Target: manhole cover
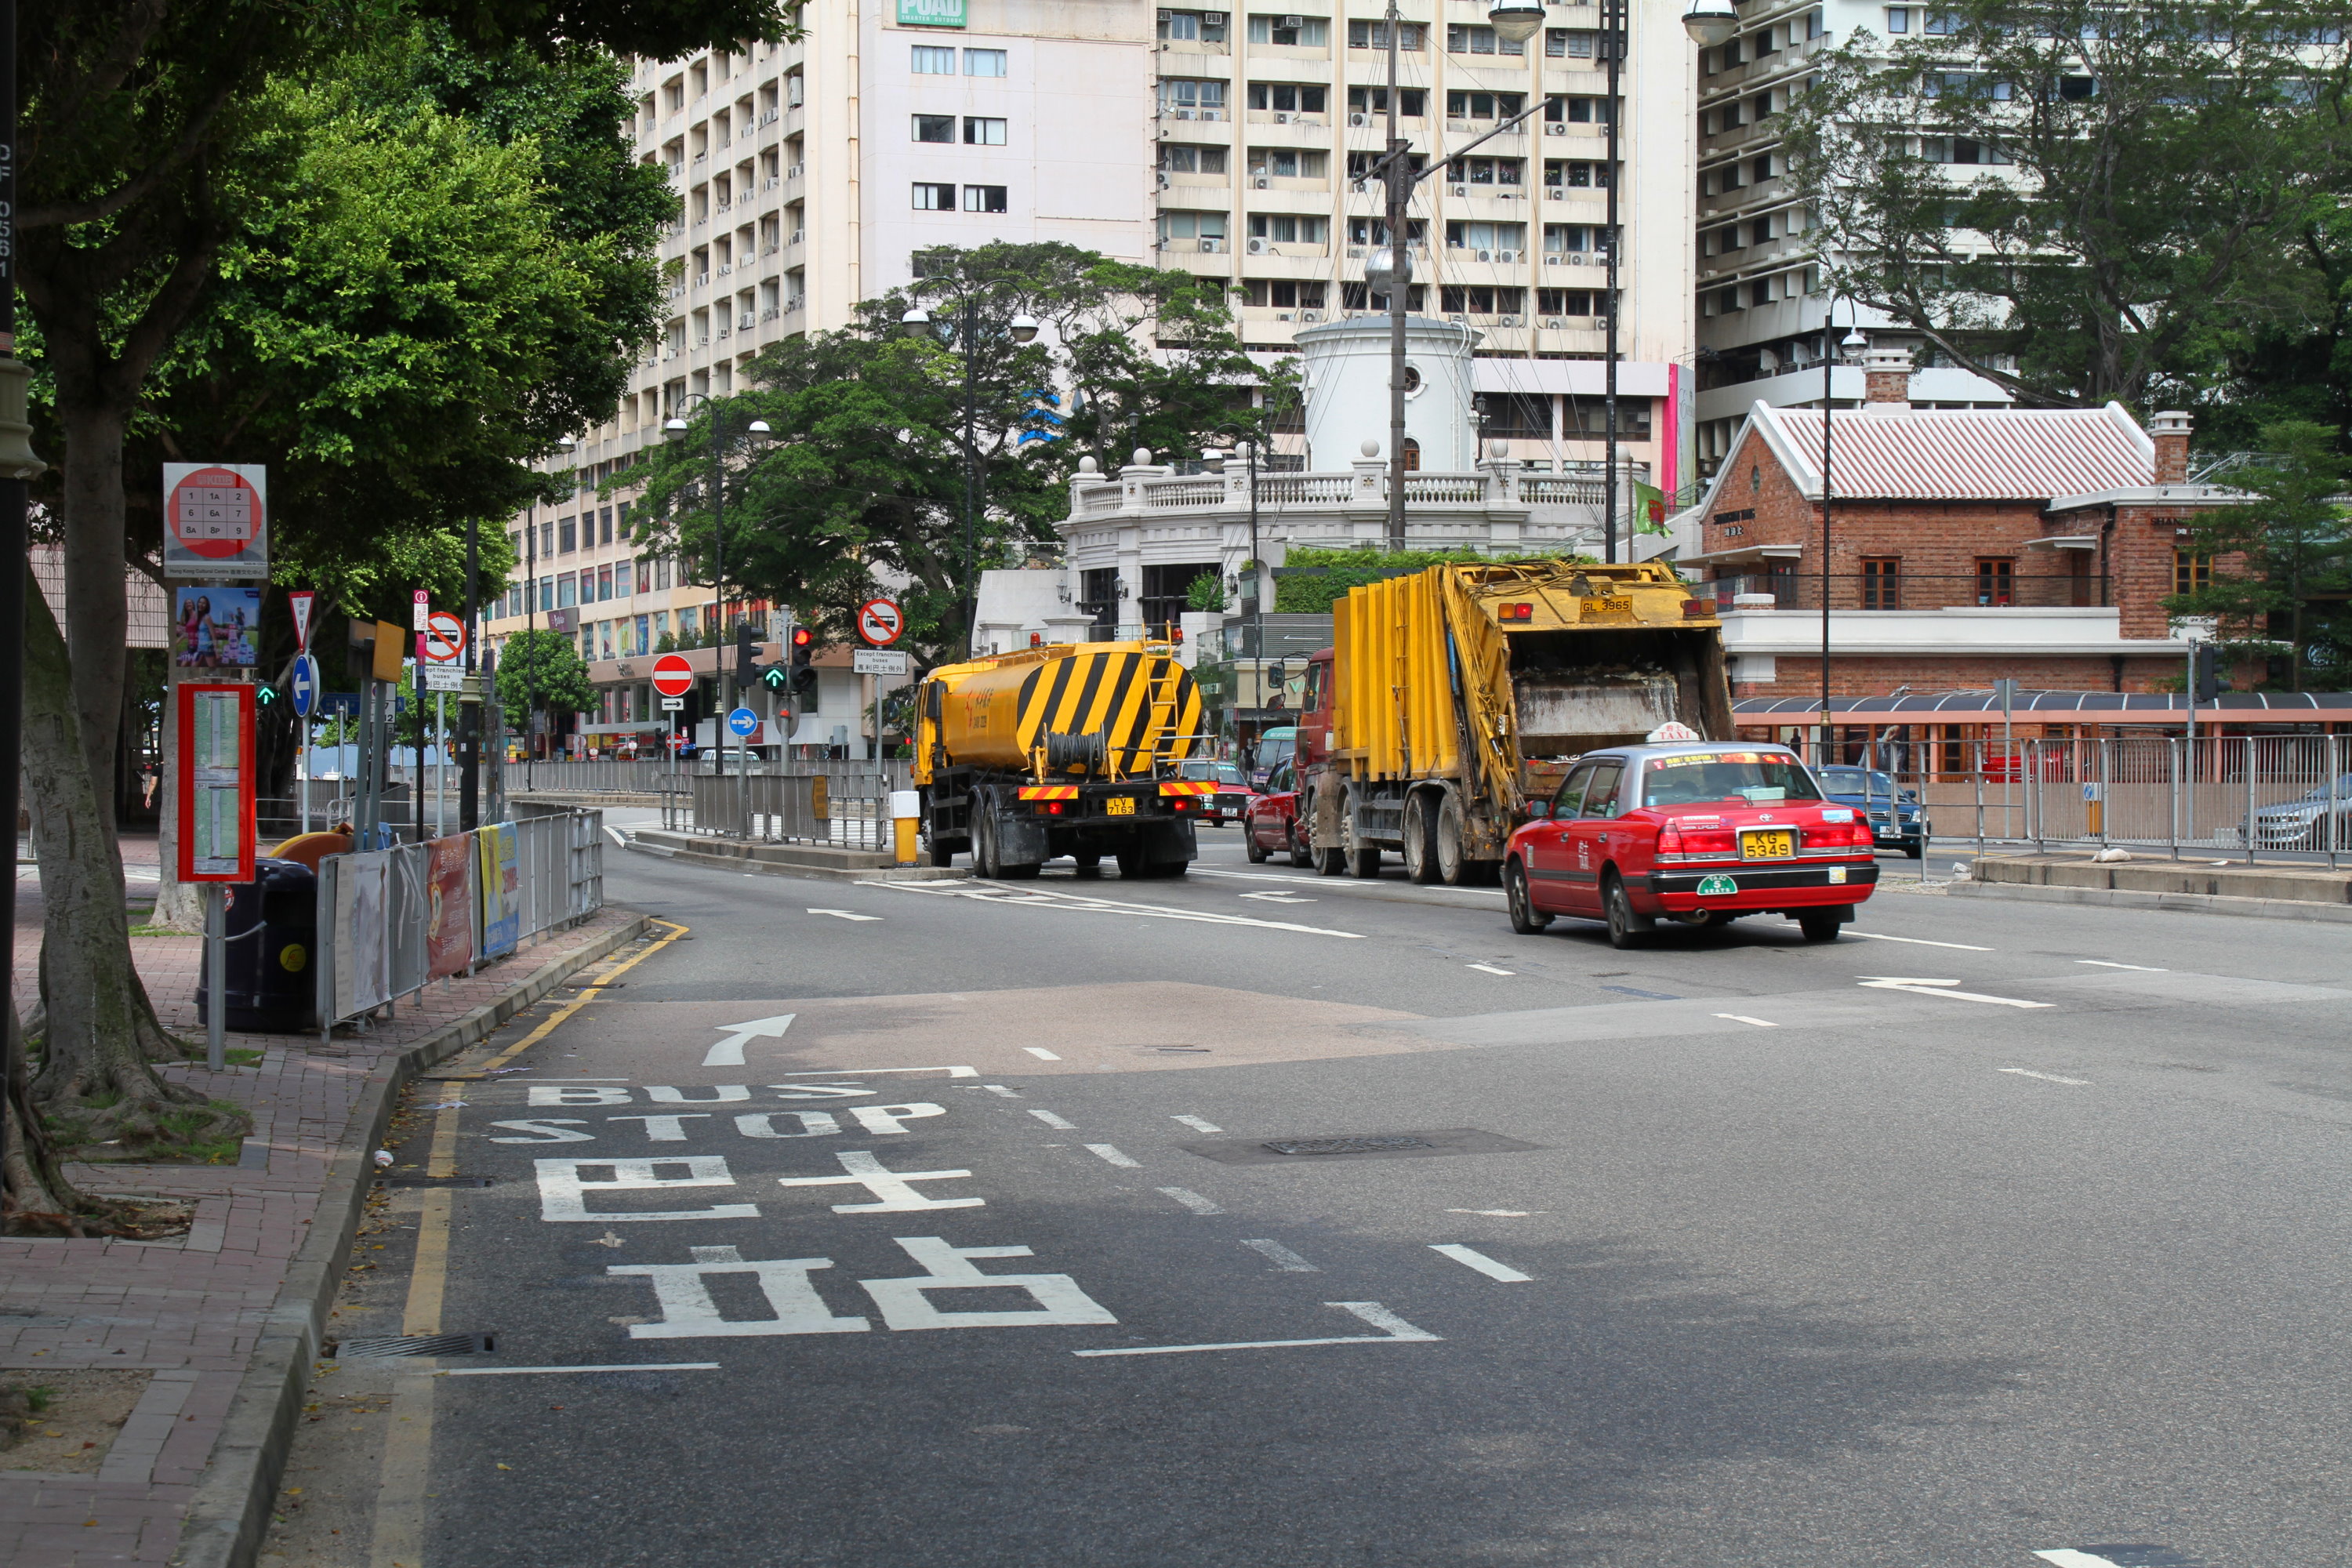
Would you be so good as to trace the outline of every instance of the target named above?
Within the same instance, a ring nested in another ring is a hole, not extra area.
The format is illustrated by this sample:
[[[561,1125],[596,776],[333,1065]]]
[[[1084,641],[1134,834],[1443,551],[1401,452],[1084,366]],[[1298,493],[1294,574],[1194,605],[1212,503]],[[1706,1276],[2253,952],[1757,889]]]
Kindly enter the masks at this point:
[[[1282,1155],[1323,1155],[1433,1147],[1427,1139],[1408,1135],[1391,1136],[1353,1136],[1317,1139],[1268,1141],[1262,1146]]]
[[[491,1336],[484,1334],[448,1334],[445,1335],[360,1338],[344,1341],[330,1347],[330,1354],[340,1360],[436,1356],[488,1353],[493,1348]]]

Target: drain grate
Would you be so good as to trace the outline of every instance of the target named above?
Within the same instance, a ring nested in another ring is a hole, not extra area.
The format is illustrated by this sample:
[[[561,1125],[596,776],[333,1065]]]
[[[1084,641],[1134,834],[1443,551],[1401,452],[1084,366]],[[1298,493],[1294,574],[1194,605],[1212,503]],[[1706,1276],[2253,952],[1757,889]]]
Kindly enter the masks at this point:
[[[490,1179],[475,1177],[405,1176],[388,1176],[375,1178],[374,1185],[384,1187],[487,1188],[493,1184]]]
[[[488,1353],[493,1350],[492,1337],[486,1334],[446,1334],[442,1335],[359,1338],[345,1340],[329,1347],[329,1354],[340,1360],[402,1358]]]
[[[1282,1155],[1321,1155],[1370,1152],[1382,1151],[1433,1147],[1427,1139],[1409,1135],[1389,1136],[1348,1136],[1315,1139],[1267,1141],[1262,1146]]]

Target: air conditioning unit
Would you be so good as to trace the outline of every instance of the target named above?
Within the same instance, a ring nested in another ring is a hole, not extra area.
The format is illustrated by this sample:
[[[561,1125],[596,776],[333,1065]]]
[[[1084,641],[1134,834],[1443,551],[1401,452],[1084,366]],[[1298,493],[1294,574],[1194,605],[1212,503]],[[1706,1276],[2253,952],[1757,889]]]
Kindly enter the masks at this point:
[[[1469,318],[1467,314],[1456,313],[1448,315],[1446,319],[1451,322],[1456,324],[1468,325]]]
[[[1588,265],[1590,259],[1588,256],[1583,253],[1570,253],[1570,261],[1571,265]]]
[[[1475,255],[1475,259],[1481,262],[1491,262],[1494,258],[1494,252],[1488,249],[1479,249]]]
[[[1547,266],[1556,266],[1563,264],[1564,258],[1559,253],[1548,252],[1543,256],[1543,264]]]
[[[805,165],[801,163],[795,163],[785,170],[785,177],[789,179],[796,179],[802,176]]]
[[[1290,122],[1292,117],[1289,112],[1276,111],[1274,116],[1274,122],[1277,124],[1286,124]]]
[[[1222,238],[1213,237],[1202,237],[1198,242],[1202,253],[1223,253],[1225,242]]]
[[[776,242],[770,242],[762,247],[762,256],[777,254],[781,248],[781,244]]]
[[[1202,14],[1202,21],[1204,25],[1212,26],[1224,26],[1228,20],[1227,13],[1208,12]]]
[[[1303,26],[1305,18],[1296,16],[1284,16],[1279,20],[1278,26],[1286,29],[1297,29]]]
[[[803,241],[804,230],[795,229],[789,237],[788,244],[798,245]]]
[[[1508,328],[1519,327],[1525,325],[1525,318],[1516,315],[1503,315],[1498,318],[1499,325]]]
[[[1158,175],[1158,184],[1160,189],[1167,189],[1171,184],[1169,174],[1162,173]]]
[[[1192,109],[1179,108],[1174,110],[1174,117],[1180,121],[1190,121],[1195,118],[1194,112]]]
[[[1203,121],[1222,121],[1224,118],[1222,109],[1204,109],[1200,111],[1199,119]]]
[[[1351,113],[1349,118],[1349,123],[1351,128],[1370,128],[1372,123],[1372,118],[1370,114]]]
[[[1362,258],[1366,254],[1366,247],[1361,246],[1350,246],[1346,248],[1346,256],[1350,258]]]
[[[695,279],[695,287],[707,287],[710,280],[710,275],[707,270],[697,275]]]
[[[1253,237],[1247,241],[1247,253],[1259,256],[1274,254],[1274,242],[1265,238]]]
[[[1323,319],[1323,313],[1319,310],[1306,310],[1298,313],[1298,321],[1303,323],[1319,323]]]
[[[1292,314],[1286,312],[1277,312],[1275,319],[1278,321],[1288,322],[1293,320]]]
[[[1498,263],[1506,265],[1514,265],[1519,260],[1519,253],[1515,250],[1498,250],[1496,258]]]
[[[1548,330],[1564,330],[1564,321],[1559,318],[1544,318],[1540,322],[1541,327]]]
[[[754,313],[747,311],[740,315],[738,323],[739,330],[748,331],[754,327],[758,319]]]
[[[733,269],[732,262],[719,264],[716,269],[717,275],[722,277],[730,275]]]
[[[1450,187],[1452,195],[1458,197],[1466,196],[1469,193],[1469,186],[1465,184],[1456,184]]]
[[[1568,125],[1564,122],[1548,122],[1546,127],[1548,135],[1563,136],[1568,133]]]
[[[1265,190],[1270,188],[1270,179],[1264,176],[1254,177],[1254,188],[1260,190]]]

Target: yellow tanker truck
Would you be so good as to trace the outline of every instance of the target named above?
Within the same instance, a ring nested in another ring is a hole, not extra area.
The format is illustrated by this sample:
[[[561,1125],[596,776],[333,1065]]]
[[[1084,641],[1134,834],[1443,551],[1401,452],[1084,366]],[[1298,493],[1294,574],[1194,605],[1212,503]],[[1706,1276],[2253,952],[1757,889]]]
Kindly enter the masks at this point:
[[[1046,860],[1068,855],[1087,873],[1108,854],[1129,878],[1182,876],[1195,855],[1194,818],[1213,784],[1179,779],[1177,765],[1201,743],[1202,706],[1194,681],[1166,644],[1129,641],[1037,647],[933,669],[919,688],[915,767],[932,865],[948,866],[958,850],[969,852],[978,876],[1012,879],[1034,877]]]

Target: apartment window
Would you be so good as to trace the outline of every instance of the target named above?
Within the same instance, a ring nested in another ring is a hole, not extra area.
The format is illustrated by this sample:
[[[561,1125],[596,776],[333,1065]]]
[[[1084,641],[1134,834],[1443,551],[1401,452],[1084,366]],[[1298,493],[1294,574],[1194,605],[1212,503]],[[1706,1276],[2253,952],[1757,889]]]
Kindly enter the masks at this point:
[[[1001,118],[965,116],[963,121],[963,142],[969,145],[1002,146],[1006,144],[1007,120]]]
[[[1371,289],[1363,282],[1341,282],[1342,307],[1350,310],[1387,311],[1391,308],[1388,295],[1383,291]],[[1425,288],[1419,284],[1408,285],[1406,306],[1408,312],[1419,312],[1425,309]]]
[[[1328,172],[1328,153],[1287,149],[1255,148],[1249,151],[1249,172],[1253,176],[1287,178],[1323,179]]]
[[[572,553],[577,549],[576,537],[576,522],[574,518],[567,516],[560,519],[557,527],[559,553]]]
[[[1808,12],[1804,19],[1805,31],[1804,37],[1809,41],[1825,37],[1825,28],[1823,14],[1820,9]]]
[[[1869,610],[1894,610],[1901,608],[1899,557],[1864,557],[1861,561],[1861,607]]]
[[[633,583],[633,563],[626,558],[615,563],[614,569],[614,596],[624,598],[631,597]]]
[[[552,555],[555,552],[555,522],[551,520],[540,525],[540,537],[538,554],[543,557]]]
[[[1288,83],[1253,82],[1248,85],[1248,108],[1254,110],[1286,112],[1321,113],[1326,109],[1327,90],[1324,87]]]
[[[1594,57],[1596,34],[1591,29],[1547,29],[1545,39],[1545,53],[1549,58],[1591,58]]]
[[[1163,239],[1195,239],[1222,241],[1227,235],[1228,216],[1223,213],[1180,211],[1167,211],[1160,214],[1160,235]]]
[[[1926,14],[1922,31],[1930,36],[1948,36],[1960,32],[1964,25],[1963,20],[1958,14],[1929,9]]]
[[[1318,281],[1301,282],[1284,280],[1251,279],[1244,286],[1245,301],[1251,306],[1281,310],[1299,309],[1320,310],[1326,303],[1326,284]]]
[[[1588,317],[1596,313],[1595,294],[1592,290],[1552,288],[1538,289],[1538,310],[1539,315],[1547,317]]]
[[[915,210],[953,211],[956,205],[956,187],[952,183],[916,182],[912,187],[912,205]]]
[[[1740,289],[1736,286],[1729,286],[1715,291],[1706,297],[1711,302],[1707,314],[1727,314],[1739,312],[1743,308]]]
[[[966,48],[964,52],[964,74],[969,77],[1003,78],[1008,76],[1008,52],[1002,49]]]
[[[1548,160],[1545,164],[1545,182],[1548,186],[1565,188],[1606,188],[1610,182],[1610,169],[1605,163],[1571,160]]]
[[[2174,593],[2184,595],[2201,591],[2210,586],[2212,557],[2188,550],[2176,550],[2174,566]]]
[[[1755,281],[1748,285],[1749,303],[1754,306],[1760,307],[1770,303],[1774,298],[1772,279],[1768,279]]]
[[[1250,237],[1280,244],[1325,245],[1328,241],[1328,220],[1321,217],[1258,214],[1249,216]]]
[[[1221,111],[1226,102],[1226,84],[1221,80],[1170,78],[1162,79],[1160,96],[1163,108],[1173,110],[1187,117],[1194,110]]]
[[[1772,159],[1769,153],[1753,158],[1749,173],[1752,183],[1763,183],[1773,177],[1774,172]]]
[[[568,573],[561,575],[556,579],[557,592],[557,608],[571,607],[577,604],[577,582],[574,574]]]
[[[1349,110],[1354,112],[1385,114],[1389,108],[1389,90],[1383,86],[1353,86],[1349,89],[1348,102]],[[1416,88],[1399,88],[1396,110],[1402,118],[1423,118],[1427,113],[1426,89]]]
[[[933,74],[954,75],[956,51],[950,47],[916,46],[911,48],[912,74]],[[789,80],[799,80],[797,72]]]
[[[1975,560],[1978,604],[1983,606],[2010,605],[2013,604],[2014,559],[2003,557],[1980,557]]]
[[[608,565],[598,568],[595,597],[599,602],[609,601],[614,595],[614,570]]]
[[[1389,242],[1389,231],[1383,219],[1367,216],[1356,216],[1349,219],[1348,243],[1356,246],[1386,246]],[[1427,226],[1425,220],[1409,219],[1406,241],[1409,247],[1426,245]]]
[[[1927,136],[1921,139],[1921,154],[1926,161],[1941,164],[2004,165],[2012,162],[1994,142],[1969,138],[1948,136]]]
[[[1457,24],[1449,26],[1447,31],[1447,50],[1454,54],[1524,56],[1525,43],[1500,39],[1492,26]]]
[[[1558,254],[1582,253],[1606,248],[1601,226],[1578,224],[1550,224],[1544,226],[1544,247],[1547,252]]]
[[[1369,150],[1358,150],[1348,153],[1347,173],[1350,180],[1362,180],[1370,177],[1373,166],[1386,157],[1383,153]],[[1425,156],[1418,153],[1406,154],[1406,160],[1410,172],[1417,177],[1426,169],[1427,163]]]
[[[1596,395],[1571,395],[1562,398],[1563,434],[1570,437],[1601,437],[1606,434],[1608,416],[1606,397]],[[1652,401],[1647,398],[1621,395],[1617,400],[1617,426],[1620,436],[1646,441],[1652,434]],[[1605,295],[1595,295],[1596,314],[1606,310]]]
[[[1523,184],[1525,159],[1472,156],[1452,160],[1448,168],[1448,178],[1455,182],[1479,185],[1517,187]]]
[[[1158,36],[1165,40],[1222,43],[1226,41],[1227,30],[1223,13],[1207,14],[1217,17],[1213,23],[1201,12],[1169,11],[1160,13]]]
[[[1389,46],[1389,25],[1384,21],[1351,20],[1349,25],[1349,43],[1350,47],[1386,50]],[[1420,52],[1424,48],[1426,29],[1423,24],[1401,22],[1398,26],[1397,47],[1401,52]]]
[[[1446,114],[1451,119],[1482,120],[1507,119],[1518,115],[1525,107],[1524,94],[1454,90],[1447,93]]]
[[[1446,244],[1449,248],[1478,251],[1507,250],[1515,251],[1524,248],[1526,227],[1524,224],[1468,221],[1449,221],[1446,226]]]
[[[539,609],[543,612],[555,607],[556,580],[552,575],[539,578]]]
[[[1008,210],[1007,187],[1001,185],[966,184],[963,188],[963,210],[967,212],[1002,214]]]
[[[955,117],[951,115],[917,114],[911,117],[911,139],[917,142],[950,143],[954,141]]]
[[[1171,172],[1223,174],[1227,172],[1227,153],[1224,148],[1169,143],[1162,143],[1160,150],[1160,169]]]
[[[1441,310],[1447,314],[1491,315],[1500,313],[1517,313],[1523,310],[1526,290],[1520,288],[1477,285],[1445,285],[1441,289]]]
[[[1888,7],[1885,11],[1886,32],[1891,35],[1903,35],[1910,32],[1911,13],[1909,7]]]
[[[1750,101],[1751,118],[1759,124],[1775,113],[1772,96],[1769,91],[1758,95]]]
[[[1548,122],[1605,123],[1611,119],[1608,100],[1589,97],[1554,97],[1547,100],[1544,117]]]
[[[1254,15],[1249,17],[1249,42],[1282,47],[1327,47],[1328,41],[1328,24],[1322,19],[1307,17]]]

